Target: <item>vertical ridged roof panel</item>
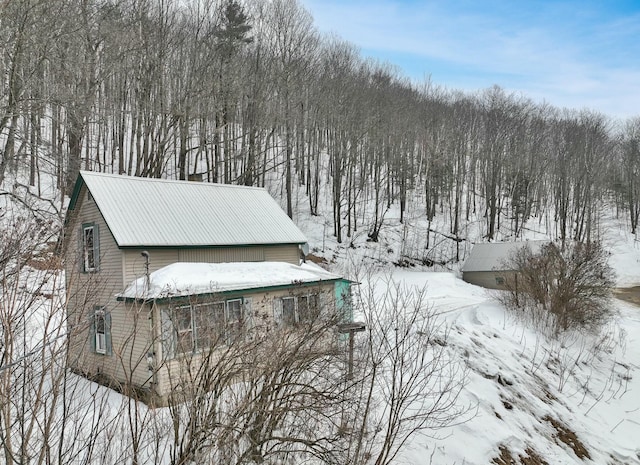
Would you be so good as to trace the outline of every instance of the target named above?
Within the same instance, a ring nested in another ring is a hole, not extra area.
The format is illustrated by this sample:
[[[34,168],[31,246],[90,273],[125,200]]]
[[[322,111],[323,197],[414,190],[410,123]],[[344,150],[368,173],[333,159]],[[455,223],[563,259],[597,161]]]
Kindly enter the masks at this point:
[[[133,177],[81,171],[80,175],[99,208],[119,247],[135,246],[156,247],[191,247],[302,243],[306,242],[306,238],[265,189],[259,188],[230,185]]]

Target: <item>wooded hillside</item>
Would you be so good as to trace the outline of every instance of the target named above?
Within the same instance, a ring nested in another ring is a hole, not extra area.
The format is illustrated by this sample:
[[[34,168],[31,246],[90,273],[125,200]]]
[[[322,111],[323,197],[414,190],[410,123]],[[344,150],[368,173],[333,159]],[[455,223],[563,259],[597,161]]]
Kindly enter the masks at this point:
[[[479,218],[484,239],[496,239],[502,227],[517,236],[532,218],[556,225],[556,238],[587,240],[595,234],[599,210],[605,201],[627,217],[634,234],[640,212],[640,118],[618,123],[595,111],[559,109],[506,92],[497,86],[470,96],[429,82],[411,82],[394,66],[364,58],[353,45],[338,38],[318,35],[312,18],[296,0],[256,1],[206,0],[20,0],[0,4],[0,38],[2,82],[0,89],[0,179],[28,179],[34,193],[39,193],[42,175],[54,176],[62,192],[69,193],[79,169],[147,176],[264,186],[282,190],[289,216],[293,215],[293,199],[304,197],[311,214],[317,214],[320,192],[330,192],[334,232],[339,243],[361,229],[375,242],[390,204],[398,205],[402,216],[411,202],[431,219],[438,213],[447,216],[450,230],[441,232],[459,241],[469,221]],[[459,260],[457,252],[446,259]]]

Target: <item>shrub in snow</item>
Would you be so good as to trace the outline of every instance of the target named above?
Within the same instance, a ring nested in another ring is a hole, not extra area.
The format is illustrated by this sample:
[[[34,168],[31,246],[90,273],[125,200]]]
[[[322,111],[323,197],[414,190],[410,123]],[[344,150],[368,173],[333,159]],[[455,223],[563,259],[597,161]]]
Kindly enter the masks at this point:
[[[612,311],[611,300],[615,277],[614,271],[607,263],[608,255],[598,242],[590,243],[571,243],[562,248],[552,243],[542,246],[538,252],[534,252],[528,247],[520,248],[505,264],[516,272],[505,281],[507,292],[501,294],[499,298],[506,307],[533,324],[539,329],[549,329],[556,335],[569,329],[579,329],[596,330],[602,327],[610,318]]]

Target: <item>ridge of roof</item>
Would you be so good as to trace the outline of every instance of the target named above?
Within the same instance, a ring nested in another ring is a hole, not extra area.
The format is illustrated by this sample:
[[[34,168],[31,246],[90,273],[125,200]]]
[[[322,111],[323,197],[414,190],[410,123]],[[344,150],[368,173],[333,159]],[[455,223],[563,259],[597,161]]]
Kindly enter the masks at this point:
[[[79,174],[83,177],[89,176],[90,177],[112,178],[119,179],[125,178],[128,180],[135,182],[151,182],[158,183],[181,184],[197,185],[215,188],[223,188],[249,190],[251,189],[260,191],[264,191],[267,189],[261,187],[219,183],[213,183],[201,181],[177,180],[162,178],[156,178],[133,176],[126,174],[104,173],[92,171],[80,170]]]

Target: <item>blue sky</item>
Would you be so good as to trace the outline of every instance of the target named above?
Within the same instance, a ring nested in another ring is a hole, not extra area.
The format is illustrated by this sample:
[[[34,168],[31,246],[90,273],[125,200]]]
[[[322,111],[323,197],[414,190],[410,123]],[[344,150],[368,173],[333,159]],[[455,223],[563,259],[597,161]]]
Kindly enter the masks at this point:
[[[640,116],[640,0],[619,1],[483,0],[301,0],[301,4],[312,14],[316,28],[322,33],[333,33],[359,47],[363,56],[370,56],[397,65],[405,76],[423,83],[429,76],[434,84],[466,91],[477,91],[496,84],[511,92],[521,93],[537,102],[545,101],[555,106],[579,109],[586,108],[619,118]]]

